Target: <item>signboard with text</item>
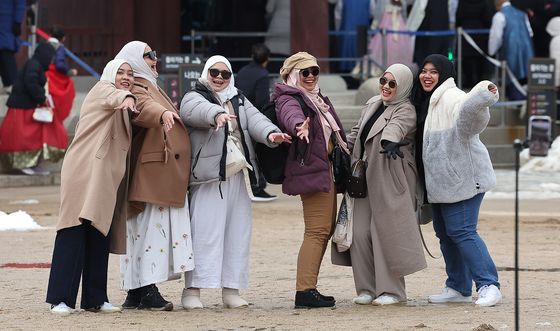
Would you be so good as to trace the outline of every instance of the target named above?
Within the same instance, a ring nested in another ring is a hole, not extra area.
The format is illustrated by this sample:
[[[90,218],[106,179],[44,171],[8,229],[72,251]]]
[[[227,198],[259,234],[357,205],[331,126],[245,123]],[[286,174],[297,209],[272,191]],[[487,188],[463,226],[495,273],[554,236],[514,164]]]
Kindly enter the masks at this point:
[[[179,81],[180,91],[181,97],[186,93],[192,90],[201,75],[203,68],[203,64],[186,64],[179,66]]]
[[[550,58],[531,58],[529,62],[528,85],[529,89],[555,89],[555,60]]]
[[[528,85],[527,102],[528,118],[549,118],[550,123],[554,123],[558,117],[557,111],[556,96],[555,72],[556,68],[555,59],[547,58],[533,58],[529,60]],[[553,139],[555,136],[555,128],[552,127],[551,132]],[[529,133],[531,124],[529,122],[527,128]]]
[[[181,65],[188,64],[194,64],[199,65],[203,64],[203,57],[197,54],[191,55],[193,54],[162,54],[160,61],[161,69],[162,72],[167,72],[169,73],[174,72],[178,72]]]

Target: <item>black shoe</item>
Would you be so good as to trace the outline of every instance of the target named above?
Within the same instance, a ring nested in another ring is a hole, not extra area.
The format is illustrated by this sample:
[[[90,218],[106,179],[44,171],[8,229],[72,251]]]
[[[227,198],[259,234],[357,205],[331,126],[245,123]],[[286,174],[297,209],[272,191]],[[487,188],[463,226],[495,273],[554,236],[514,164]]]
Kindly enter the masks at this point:
[[[322,300],[329,301],[331,301],[335,302],[336,301],[334,297],[332,296],[327,296],[323,295],[317,291]]]
[[[333,307],[335,303],[334,297],[323,296],[315,289],[311,289],[304,291],[297,291],[295,298],[295,309],[306,308],[310,308]],[[326,300],[331,298],[333,300]]]
[[[254,202],[265,202],[272,201],[277,199],[277,196],[269,194],[263,188],[262,190],[258,190],[253,192],[253,195],[254,197],[250,199]]]
[[[163,298],[159,292],[158,288],[153,284],[148,286],[147,286],[142,296],[139,304],[138,309],[143,309],[157,311],[173,311],[173,306],[172,302],[167,301]]]
[[[125,309],[134,309],[138,308],[139,305],[141,300],[141,294],[142,288],[138,288],[136,289],[132,289],[128,291],[127,296],[124,303],[122,304],[122,308]]]

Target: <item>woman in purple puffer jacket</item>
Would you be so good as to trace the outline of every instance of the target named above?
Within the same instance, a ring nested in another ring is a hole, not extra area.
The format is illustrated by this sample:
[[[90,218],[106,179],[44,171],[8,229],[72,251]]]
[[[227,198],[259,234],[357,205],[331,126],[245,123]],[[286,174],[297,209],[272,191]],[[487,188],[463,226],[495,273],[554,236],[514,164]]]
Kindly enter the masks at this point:
[[[291,145],[285,168],[285,178],[282,185],[283,193],[290,195],[301,195],[305,227],[304,238],[298,255],[295,308],[307,308],[330,307],[335,305],[334,297],[321,295],[317,290],[317,280],[321,262],[328,242],[333,233],[336,213],[336,190],[333,180],[332,164],[329,158],[335,142],[347,151],[345,133],[330,101],[320,93],[318,83],[320,70],[315,57],[305,52],[299,52],[286,59],[280,71],[283,82],[275,85],[272,99],[276,105],[276,114],[281,130],[299,138],[298,142]]]

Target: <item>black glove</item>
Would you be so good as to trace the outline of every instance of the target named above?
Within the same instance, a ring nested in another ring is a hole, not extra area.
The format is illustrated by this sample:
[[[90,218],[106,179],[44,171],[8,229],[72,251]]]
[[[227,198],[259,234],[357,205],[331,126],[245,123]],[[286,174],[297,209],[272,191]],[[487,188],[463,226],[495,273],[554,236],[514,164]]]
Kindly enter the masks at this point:
[[[12,33],[17,37],[19,37],[21,34],[21,23],[14,22],[12,25]]]
[[[411,143],[408,141],[402,141],[397,143],[389,141],[383,141],[381,146],[385,149],[379,152],[386,155],[387,153],[387,157],[390,158],[392,157],[395,161],[396,160],[398,155],[401,159],[402,157],[403,159],[404,155],[399,149],[401,146],[405,146]]]

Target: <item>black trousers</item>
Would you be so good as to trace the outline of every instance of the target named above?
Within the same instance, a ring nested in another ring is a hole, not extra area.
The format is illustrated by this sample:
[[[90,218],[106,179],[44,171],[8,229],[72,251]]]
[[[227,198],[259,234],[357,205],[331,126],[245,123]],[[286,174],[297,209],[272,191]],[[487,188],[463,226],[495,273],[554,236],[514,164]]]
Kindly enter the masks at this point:
[[[16,78],[17,72],[17,66],[15,57],[15,53],[10,50],[1,49],[0,52],[0,74],[2,81],[3,86],[11,86],[14,82]]]
[[[70,308],[75,308],[80,281],[82,278],[82,291],[80,307],[84,309],[97,307],[108,301],[107,292],[107,279],[109,248],[109,239],[92,226],[88,220],[81,225],[64,229],[58,231],[56,236],[49,281],[46,302],[56,305],[64,301]]]

